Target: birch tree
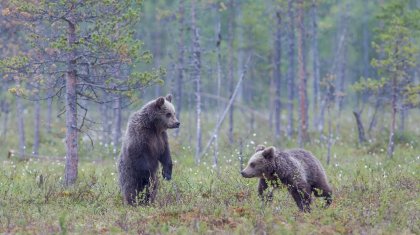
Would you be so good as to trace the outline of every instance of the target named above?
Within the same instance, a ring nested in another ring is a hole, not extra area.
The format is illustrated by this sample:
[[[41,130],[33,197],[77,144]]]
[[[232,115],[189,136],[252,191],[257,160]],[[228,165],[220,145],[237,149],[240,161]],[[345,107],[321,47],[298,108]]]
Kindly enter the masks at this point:
[[[295,13],[294,15],[295,9],[295,4],[294,6],[295,1],[291,0],[288,0],[288,14],[287,12],[288,18],[288,63],[287,78],[288,100],[288,119],[287,134],[290,139],[293,135],[294,129],[294,107],[295,85],[294,81],[295,77]]]
[[[319,0],[312,0],[311,7],[311,31],[312,35],[311,42],[311,47],[313,63],[312,67],[313,85],[313,122],[315,127],[316,119],[318,117],[318,113],[320,98],[320,63],[318,43],[318,8]]]
[[[191,0],[191,27],[193,35],[192,36],[192,62],[193,66],[192,71],[192,76],[195,82],[196,86],[195,94],[196,98],[196,152],[195,159],[197,165],[200,161],[200,155],[202,142],[201,129],[201,55],[200,40],[199,29],[197,25],[196,9],[195,0]]]
[[[275,25],[274,42],[273,71],[273,77],[275,85],[274,116],[275,135],[276,139],[280,139],[280,135],[281,129],[280,130],[281,120],[281,87],[282,75],[281,71],[282,51],[282,17],[283,13],[280,9],[280,6],[276,6],[277,10],[275,12]]]

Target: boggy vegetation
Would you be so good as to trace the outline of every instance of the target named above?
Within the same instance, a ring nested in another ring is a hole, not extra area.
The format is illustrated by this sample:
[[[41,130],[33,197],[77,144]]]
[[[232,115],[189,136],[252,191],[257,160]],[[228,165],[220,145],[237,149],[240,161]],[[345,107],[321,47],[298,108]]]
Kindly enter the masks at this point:
[[[250,233],[289,234],[334,234],[339,233],[396,234],[420,234],[418,220],[420,213],[419,197],[420,167],[420,158],[415,136],[399,134],[395,157],[389,160],[386,155],[386,137],[375,139],[366,145],[358,146],[356,134],[349,124],[342,124],[342,131],[347,138],[336,139],[332,149],[331,163],[326,166],[326,150],[323,142],[318,142],[315,138],[305,147],[317,156],[324,165],[334,192],[334,199],[330,208],[324,209],[322,199],[315,199],[311,213],[300,213],[286,188],[275,189],[272,202],[263,204],[256,191],[258,180],[245,179],[240,176],[239,145],[230,145],[220,140],[219,168],[214,168],[211,155],[205,155],[198,167],[194,162],[194,148],[188,144],[188,133],[184,130],[178,138],[171,138],[170,144],[173,152],[174,168],[172,182],[161,181],[158,195],[153,205],[141,207],[124,206],[118,187],[115,160],[111,158],[113,150],[97,143],[94,150],[82,149],[79,178],[74,186],[65,189],[62,183],[62,174],[64,166],[64,159],[53,159],[44,158],[21,161],[14,157],[7,159],[2,153],[0,180],[0,233],[161,233],[182,234],[191,233],[246,234]],[[265,126],[261,126],[258,131],[244,136],[242,152],[244,157],[243,163],[252,155],[257,144],[271,142],[272,138]],[[44,152],[58,148],[53,140],[43,138]],[[280,145],[284,147],[294,147],[296,143],[284,142]],[[11,138],[6,142],[13,142],[15,138]]]

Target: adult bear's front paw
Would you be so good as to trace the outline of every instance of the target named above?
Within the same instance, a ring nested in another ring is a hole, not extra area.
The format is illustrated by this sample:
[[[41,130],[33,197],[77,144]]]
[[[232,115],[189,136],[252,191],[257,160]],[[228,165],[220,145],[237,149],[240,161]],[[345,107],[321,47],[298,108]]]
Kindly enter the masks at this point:
[[[164,179],[169,181],[170,179],[171,181],[172,176],[171,178],[171,173],[163,171],[162,174]]]

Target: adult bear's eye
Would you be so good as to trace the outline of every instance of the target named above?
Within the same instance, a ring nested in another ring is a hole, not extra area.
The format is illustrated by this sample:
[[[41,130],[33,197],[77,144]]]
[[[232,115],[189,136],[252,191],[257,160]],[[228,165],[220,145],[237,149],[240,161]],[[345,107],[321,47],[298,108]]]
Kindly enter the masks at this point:
[[[255,164],[254,163],[250,163],[250,167],[253,168],[255,167]]]
[[[167,113],[166,116],[168,118],[170,118],[171,117],[171,113]]]

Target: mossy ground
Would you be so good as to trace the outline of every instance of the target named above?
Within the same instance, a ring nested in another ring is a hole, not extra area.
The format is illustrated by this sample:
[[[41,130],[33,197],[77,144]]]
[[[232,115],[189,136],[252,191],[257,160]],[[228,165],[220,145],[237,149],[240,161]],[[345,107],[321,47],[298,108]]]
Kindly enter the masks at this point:
[[[335,138],[330,165],[326,165],[326,144],[317,140],[317,133],[312,133],[312,142],[305,147],[314,153],[323,163],[334,191],[333,204],[327,209],[322,208],[322,200],[316,198],[312,213],[299,213],[293,200],[284,187],[275,191],[272,203],[263,203],[257,196],[257,179],[245,179],[240,176],[239,151],[243,152],[245,163],[253,152],[256,145],[264,142],[286,148],[295,146],[293,141],[274,142],[269,127],[261,122],[254,132],[240,127],[235,135],[238,142],[230,146],[225,139],[226,130],[222,130],[219,151],[219,168],[214,168],[211,149],[198,166],[194,162],[194,146],[190,145],[192,135],[185,124],[179,137],[170,136],[174,166],[173,179],[169,182],[161,180],[157,200],[153,205],[142,207],[123,206],[117,183],[113,149],[96,141],[94,150],[81,139],[79,174],[77,184],[67,189],[60,184],[64,169],[64,157],[32,159],[21,161],[14,157],[6,159],[7,150],[13,147],[16,140],[12,133],[2,143],[0,182],[0,233],[34,233],[39,234],[62,233],[111,233],[206,234],[210,233],[227,234],[420,234],[420,149],[417,143],[418,135],[416,131],[400,135],[394,158],[386,157],[386,137],[378,135],[365,145],[357,145],[354,124],[350,121],[341,125],[341,138]],[[63,156],[62,132],[56,131],[50,135],[42,134],[42,156]],[[209,122],[205,133],[210,133],[213,124]],[[242,136],[242,150],[238,144]],[[239,119],[238,125],[247,121]]]

